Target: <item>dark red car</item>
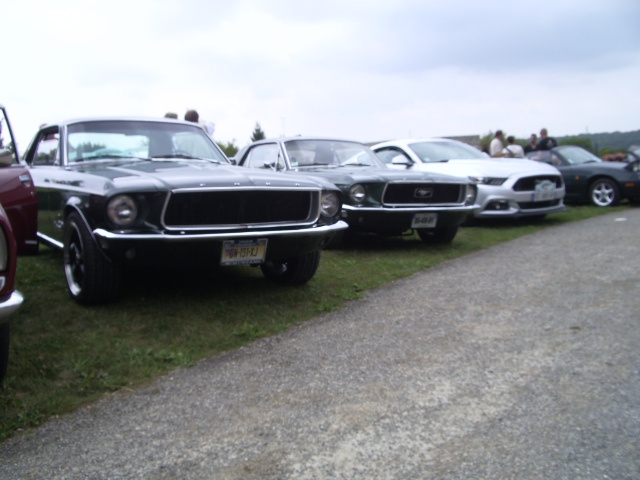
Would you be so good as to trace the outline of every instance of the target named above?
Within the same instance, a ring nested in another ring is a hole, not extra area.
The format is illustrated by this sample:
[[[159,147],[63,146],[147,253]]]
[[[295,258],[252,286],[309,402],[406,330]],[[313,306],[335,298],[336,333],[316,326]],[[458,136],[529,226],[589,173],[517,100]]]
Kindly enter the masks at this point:
[[[11,127],[4,107],[0,103],[0,201],[10,221],[15,237],[19,255],[28,254],[34,254],[38,252],[37,224],[38,206],[37,191],[32,180],[28,167],[20,162]]]
[[[11,225],[4,209],[0,205],[0,386],[6,374],[9,354],[10,331],[9,316],[20,307],[23,301],[22,295],[14,289],[17,260],[17,251],[16,244]]]
[[[9,355],[10,331],[9,317],[23,304],[23,297],[15,288],[15,280],[18,254],[32,254],[38,252],[37,229],[37,215],[38,211],[36,190],[27,167],[20,163],[14,135],[4,107],[0,104],[0,386],[6,374]]]

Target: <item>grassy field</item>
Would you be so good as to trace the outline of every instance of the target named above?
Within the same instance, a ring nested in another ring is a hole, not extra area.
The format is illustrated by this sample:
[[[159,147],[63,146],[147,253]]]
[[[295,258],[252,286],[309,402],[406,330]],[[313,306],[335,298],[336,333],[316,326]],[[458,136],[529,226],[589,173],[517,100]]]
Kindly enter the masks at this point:
[[[625,206],[608,209],[575,207],[539,222],[503,222],[463,227],[451,245],[433,247],[423,244],[416,236],[397,238],[363,236],[343,249],[324,252],[318,274],[306,285],[295,289],[266,283],[257,267],[228,267],[213,273],[162,270],[126,273],[121,300],[106,306],[87,308],[76,305],[68,295],[63,277],[61,255],[42,246],[39,256],[19,258],[18,287],[27,298],[23,307],[12,319],[12,339],[10,363],[4,388],[0,390],[0,442],[21,430],[37,426],[53,416],[72,411],[110,392],[142,385],[176,367],[193,365],[196,361],[245,344],[259,338],[280,333],[319,314],[335,310],[367,291],[457,257],[543,229],[631,207]]]

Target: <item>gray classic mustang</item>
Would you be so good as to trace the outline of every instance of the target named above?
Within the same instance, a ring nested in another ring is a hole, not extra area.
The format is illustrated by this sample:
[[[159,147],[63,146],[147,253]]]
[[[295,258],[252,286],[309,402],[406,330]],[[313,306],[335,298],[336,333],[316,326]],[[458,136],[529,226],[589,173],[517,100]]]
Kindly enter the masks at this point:
[[[246,146],[238,152],[234,160],[242,166],[257,169],[266,169],[323,178],[327,179],[340,188],[343,194],[342,218],[349,224],[349,231],[369,232],[388,235],[397,235],[415,230],[425,243],[449,243],[454,239],[459,227],[479,206],[475,204],[476,187],[468,178],[436,173],[413,171],[395,171],[387,168],[366,145],[355,141],[303,136],[261,140]],[[331,246],[337,246],[340,235],[335,236]]]
[[[322,180],[305,177],[286,177],[268,172],[249,171],[232,165],[215,143],[198,124],[165,119],[102,118],[74,120],[42,127],[31,142],[25,157],[39,195],[38,237],[40,241],[63,251],[64,270],[70,295],[80,304],[94,304],[112,300],[117,294],[122,265],[220,265],[259,264],[265,277],[281,283],[295,285],[304,284],[314,276],[320,260],[320,249],[339,231],[348,226],[339,219],[342,195],[335,186]]]

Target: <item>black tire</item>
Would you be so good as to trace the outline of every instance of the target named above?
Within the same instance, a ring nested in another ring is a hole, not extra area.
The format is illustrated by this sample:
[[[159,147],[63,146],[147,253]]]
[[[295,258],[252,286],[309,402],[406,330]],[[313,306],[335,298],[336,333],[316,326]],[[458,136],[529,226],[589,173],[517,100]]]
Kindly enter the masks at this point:
[[[589,200],[593,205],[601,207],[607,207],[614,206],[620,203],[621,200],[618,186],[614,181],[606,178],[601,178],[594,181],[591,185],[589,191]]]
[[[76,211],[67,217],[64,230],[63,255],[64,270],[70,295],[78,304],[87,305],[105,303],[112,300],[117,296],[120,273],[119,267],[105,256],[96,243],[91,233],[80,215]]]
[[[0,386],[1,386],[6,375],[8,364],[9,356],[10,334],[10,324],[8,321],[0,324]]]
[[[264,276],[269,280],[285,285],[302,285],[307,283],[315,274],[320,262],[321,252],[319,250],[300,256],[291,258],[281,262],[272,262],[268,261],[260,265]]]
[[[452,227],[439,227],[432,229],[417,229],[418,234],[422,241],[429,244],[447,244],[452,242],[456,235],[458,231],[458,226]]]

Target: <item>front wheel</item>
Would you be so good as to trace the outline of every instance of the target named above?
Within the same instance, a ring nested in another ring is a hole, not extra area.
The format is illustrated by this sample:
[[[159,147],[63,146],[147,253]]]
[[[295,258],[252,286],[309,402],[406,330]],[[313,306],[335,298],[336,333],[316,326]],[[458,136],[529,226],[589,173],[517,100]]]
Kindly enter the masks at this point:
[[[63,263],[68,289],[73,299],[80,304],[87,305],[105,303],[115,298],[117,294],[119,281],[119,267],[108,259],[99,248],[86,224],[78,213],[74,212],[68,216],[64,226]]]
[[[451,243],[455,237],[458,231],[458,226],[452,227],[439,227],[431,229],[417,229],[417,232],[422,241],[429,244],[444,244]]]
[[[589,197],[592,204],[596,206],[603,207],[616,206],[620,201],[620,196],[618,187],[616,183],[609,179],[603,178],[601,179],[597,179],[591,186],[589,192],[590,196]]]
[[[260,265],[263,274],[268,280],[287,285],[302,285],[308,282],[315,274],[319,265],[321,252],[318,250],[307,254],[295,257],[279,262],[268,261]]]

